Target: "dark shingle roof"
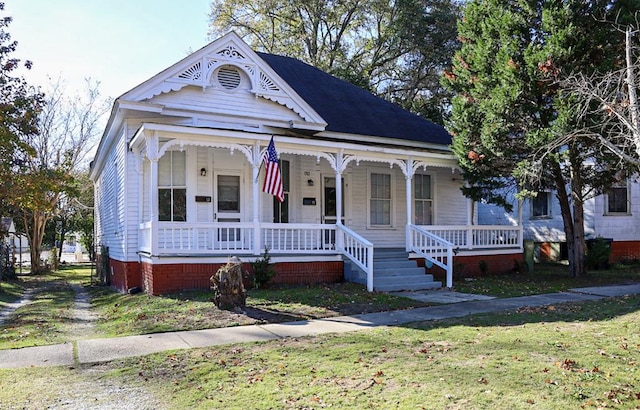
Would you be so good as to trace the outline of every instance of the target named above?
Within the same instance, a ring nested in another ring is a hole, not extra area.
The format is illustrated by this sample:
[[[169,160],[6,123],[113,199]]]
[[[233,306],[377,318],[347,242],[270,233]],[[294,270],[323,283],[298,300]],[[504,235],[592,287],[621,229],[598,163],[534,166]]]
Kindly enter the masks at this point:
[[[330,75],[301,61],[292,58],[258,52],[258,55],[281,77],[328,123],[326,130],[337,132],[370,136],[376,136],[449,145],[451,141],[451,135],[441,126],[405,110],[358,87]]]

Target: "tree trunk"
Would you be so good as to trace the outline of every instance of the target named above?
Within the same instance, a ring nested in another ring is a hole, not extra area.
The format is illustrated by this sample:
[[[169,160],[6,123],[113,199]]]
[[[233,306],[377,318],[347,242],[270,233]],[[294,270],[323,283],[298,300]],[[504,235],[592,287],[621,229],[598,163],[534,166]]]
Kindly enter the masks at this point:
[[[242,263],[238,257],[232,257],[226,265],[221,267],[210,279],[212,285],[211,287],[214,293],[213,300],[217,307],[221,309],[243,309],[246,304],[246,291],[243,284],[243,278]]]
[[[572,172],[571,185],[571,192],[573,207],[573,249],[574,253],[573,257],[574,267],[571,273],[575,277],[583,277],[586,273],[585,267],[584,216],[584,184],[580,168],[583,166],[581,157],[577,151],[579,147],[573,144],[569,150],[570,159],[572,170],[577,170],[577,172]]]
[[[23,222],[25,223],[25,227],[31,226],[31,230],[27,229],[30,242],[31,274],[39,274],[43,272],[43,267],[41,263],[42,243],[44,235],[47,218],[44,212],[38,212],[38,211],[31,214],[31,221],[28,220],[28,215],[23,215]]]
[[[575,250],[575,237],[572,213],[569,198],[566,189],[565,181],[562,175],[562,171],[559,164],[553,164],[553,172],[557,195],[560,204],[561,212],[565,234],[567,244],[569,268],[569,273],[572,277],[576,276],[575,271],[576,265]]]

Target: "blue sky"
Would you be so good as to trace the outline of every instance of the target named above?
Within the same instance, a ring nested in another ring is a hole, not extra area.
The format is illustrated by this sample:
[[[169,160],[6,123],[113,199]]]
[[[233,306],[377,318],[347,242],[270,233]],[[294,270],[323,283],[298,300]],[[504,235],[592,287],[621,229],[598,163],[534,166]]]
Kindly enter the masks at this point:
[[[117,97],[183,58],[191,51],[195,51],[207,44],[208,18],[210,0],[5,0],[5,15],[11,16],[13,21],[7,30],[19,44],[15,57],[32,60],[35,67],[24,75],[31,84],[44,86],[49,82],[48,78],[63,78],[68,94],[81,89],[87,77],[101,82],[100,91],[104,97]]]

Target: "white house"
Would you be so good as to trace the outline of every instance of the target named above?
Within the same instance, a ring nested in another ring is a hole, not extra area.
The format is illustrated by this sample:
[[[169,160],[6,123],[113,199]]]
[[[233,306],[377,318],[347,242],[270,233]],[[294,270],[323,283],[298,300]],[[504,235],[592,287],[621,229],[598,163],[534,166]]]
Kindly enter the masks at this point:
[[[584,204],[585,232],[585,239],[605,238],[611,241],[611,262],[640,259],[640,182],[630,180],[611,187],[606,193],[587,200]],[[516,212],[508,213],[499,207],[485,204],[478,207],[478,219],[481,224],[494,224],[523,225],[523,239],[534,243],[536,258],[540,261],[555,261],[566,257],[566,238],[559,204],[554,191],[544,191],[537,194],[536,198],[524,201],[522,205],[522,222],[518,223]],[[511,201],[517,211],[517,201],[512,197]]]
[[[29,243],[28,238],[25,234],[21,234],[16,232],[15,224],[13,218],[7,217],[2,217],[0,220],[0,233],[3,241],[5,245],[9,247],[13,251],[20,253],[21,252],[27,252],[29,249]]]
[[[451,137],[443,128],[297,60],[254,51],[234,33],[229,33],[180,61],[116,99],[92,165],[91,177],[95,185],[97,243],[109,251],[111,283],[122,291],[137,285],[155,295],[186,288],[209,288],[209,278],[232,254],[247,262],[257,259],[267,247],[277,270],[276,282],[303,283],[348,279],[365,283],[369,290],[401,289],[442,286],[419,265],[431,267],[451,286],[454,263],[476,271],[479,259],[487,259],[496,270],[513,268],[514,260],[522,260],[522,230],[518,227],[475,226],[471,203],[460,194],[460,174],[449,146]],[[285,200],[281,203],[261,191],[263,155],[272,136],[279,154]]]

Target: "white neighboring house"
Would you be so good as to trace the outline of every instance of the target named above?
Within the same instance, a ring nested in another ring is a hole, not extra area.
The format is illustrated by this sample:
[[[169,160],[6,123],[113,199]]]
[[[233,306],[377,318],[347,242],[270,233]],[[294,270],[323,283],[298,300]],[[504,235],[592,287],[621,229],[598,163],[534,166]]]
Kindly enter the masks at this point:
[[[2,238],[5,245],[9,246],[10,249],[15,251],[16,253],[27,252],[29,251],[29,242],[27,236],[24,234],[16,233],[15,224],[13,218],[7,217],[2,217],[0,220],[0,229],[4,234]]]
[[[584,204],[585,230],[585,240],[601,238],[611,240],[611,261],[640,260],[640,183],[630,180],[611,187],[606,193],[587,200]],[[560,207],[554,191],[538,192],[537,198],[523,201],[522,216],[523,238],[525,242],[534,242],[536,261],[555,261],[566,258],[566,241]],[[507,213],[500,207],[484,204],[478,204],[478,220],[480,224],[502,224],[517,225],[517,201],[512,197],[510,202],[514,204],[514,213]]]
[[[366,284],[369,290],[408,289],[451,286],[454,263],[476,271],[479,259],[490,260],[494,270],[510,270],[522,256],[521,228],[507,226],[491,227],[474,225],[473,206],[460,192],[461,182],[457,162],[450,149],[451,136],[442,127],[293,58],[255,52],[232,32],[190,55],[116,99],[91,168],[96,204],[96,244],[108,253],[110,284],[123,291],[136,286],[153,295],[189,288],[210,288],[209,278],[232,254],[247,262],[257,259],[267,247],[278,273],[273,281],[292,283],[326,282],[347,279]],[[263,155],[272,136],[278,151],[284,188],[284,203],[261,191]],[[435,280],[419,264],[442,274],[443,283]]]

